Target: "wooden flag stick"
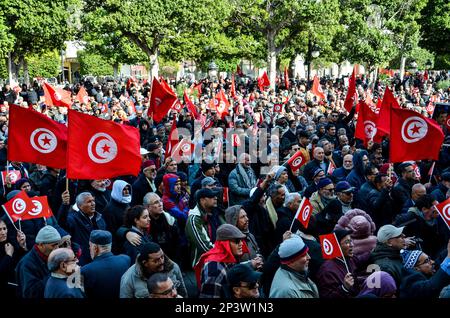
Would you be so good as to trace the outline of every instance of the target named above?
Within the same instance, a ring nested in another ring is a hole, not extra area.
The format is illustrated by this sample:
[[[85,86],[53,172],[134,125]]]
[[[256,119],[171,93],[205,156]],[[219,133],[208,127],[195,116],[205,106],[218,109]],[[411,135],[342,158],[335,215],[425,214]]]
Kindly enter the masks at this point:
[[[336,243],[337,241],[342,257],[343,261],[347,271],[347,273],[350,273],[351,274],[350,270],[349,272],[349,268],[348,266],[344,255],[341,248],[339,240],[337,238],[335,233],[334,232],[335,239],[336,237]]]
[[[69,189],[69,179],[67,177],[67,170],[66,173],[66,191],[70,190]]]

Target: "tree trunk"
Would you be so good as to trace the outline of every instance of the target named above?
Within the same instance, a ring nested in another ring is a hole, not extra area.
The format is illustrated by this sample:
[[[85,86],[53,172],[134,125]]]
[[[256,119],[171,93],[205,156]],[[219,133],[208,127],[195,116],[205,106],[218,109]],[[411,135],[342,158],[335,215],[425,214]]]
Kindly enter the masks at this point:
[[[400,64],[400,81],[403,81],[405,70],[406,61],[406,57],[402,53]]]
[[[152,53],[152,55],[149,56],[150,61],[149,65],[148,80],[150,82],[152,81],[154,77],[157,78],[158,78],[159,70],[159,66],[158,59],[159,51],[157,48],[153,55]]]
[[[118,63],[114,63],[113,66],[113,73],[115,80],[118,76],[119,70],[119,65]]]
[[[270,87],[271,89],[275,89],[276,70],[277,58],[276,53],[275,38],[275,34],[273,31],[269,31],[267,34],[268,48],[268,59],[269,73]]]
[[[28,68],[28,61],[27,63],[26,59],[23,59],[24,78],[24,82],[27,86],[27,88],[30,84],[30,80]]]

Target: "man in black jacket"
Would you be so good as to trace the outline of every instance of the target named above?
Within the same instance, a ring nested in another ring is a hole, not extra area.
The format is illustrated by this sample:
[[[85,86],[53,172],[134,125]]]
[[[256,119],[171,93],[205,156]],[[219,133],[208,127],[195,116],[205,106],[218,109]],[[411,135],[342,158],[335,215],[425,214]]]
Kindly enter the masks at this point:
[[[401,177],[397,182],[392,190],[392,197],[394,201],[394,213],[396,214],[400,213],[403,206],[407,200],[411,198],[411,194],[412,186],[416,183],[414,169],[411,162],[405,162],[399,165]]]

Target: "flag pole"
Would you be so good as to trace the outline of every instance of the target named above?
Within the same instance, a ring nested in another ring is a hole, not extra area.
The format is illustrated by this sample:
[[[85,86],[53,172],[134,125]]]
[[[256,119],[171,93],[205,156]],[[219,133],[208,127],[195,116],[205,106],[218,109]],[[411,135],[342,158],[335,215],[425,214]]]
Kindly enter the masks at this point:
[[[2,207],[4,210],[6,215],[9,219],[16,230],[18,232],[19,230],[16,226],[14,222],[9,214],[5,208],[3,204]]]
[[[66,173],[66,191],[70,190],[69,189],[69,179],[67,177],[67,170]]]
[[[19,227],[19,231],[22,232],[21,227],[21,218],[19,218],[18,223]]]
[[[46,226],[47,226],[47,222],[45,216],[43,218],[45,225]]]
[[[298,209],[292,221],[291,225],[289,229],[289,231],[291,231],[294,223],[298,216],[298,214],[300,209],[303,205],[306,198],[307,197],[303,197],[302,201],[301,201]]]
[[[433,175],[435,163],[435,161],[433,161],[433,163],[430,169],[430,173],[428,174],[430,174],[428,183],[431,183],[431,180]]]
[[[340,243],[337,238],[335,233],[333,233],[335,237],[337,244],[338,242],[339,249],[341,253],[343,261],[347,271],[347,273],[351,273],[350,274],[352,273],[350,272],[346,261],[341,248]]]

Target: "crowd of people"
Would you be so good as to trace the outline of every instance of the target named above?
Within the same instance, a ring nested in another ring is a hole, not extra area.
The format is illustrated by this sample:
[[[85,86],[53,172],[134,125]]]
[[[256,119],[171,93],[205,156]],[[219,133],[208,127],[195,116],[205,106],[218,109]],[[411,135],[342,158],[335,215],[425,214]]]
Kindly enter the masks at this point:
[[[0,293],[7,298],[286,298],[450,298],[450,230],[434,207],[450,197],[449,107],[436,108],[434,117],[446,136],[437,161],[425,160],[391,164],[389,160],[389,137],[384,137],[380,143],[355,139],[355,127],[358,116],[355,102],[350,113],[343,108],[347,89],[344,79],[321,78],[320,84],[326,97],[320,101],[311,91],[312,82],[291,79],[288,86],[278,77],[275,90],[258,88],[257,82],[236,76],[236,84],[229,78],[212,81],[205,79],[195,83],[168,81],[175,88],[189,92],[198,113],[198,118],[185,106],[180,112],[172,108],[161,122],[155,122],[148,114],[151,98],[151,84],[146,81],[111,82],[103,85],[82,83],[89,94],[88,102],[75,99],[81,84],[65,86],[74,98],[71,109],[139,129],[142,163],[139,175],[96,180],[70,180],[66,187],[65,170],[33,163],[8,161],[8,111],[11,104],[34,109],[61,123],[67,123],[67,108],[47,106],[40,83],[18,87],[3,86],[0,95],[0,169],[21,171],[21,179],[2,178],[0,200],[2,205],[23,190],[30,197],[46,195],[54,217],[14,222],[0,211]],[[397,74],[384,84],[379,81],[372,83],[363,75],[357,77],[358,98],[375,107],[383,97],[384,87],[389,86],[401,106],[431,117],[427,106],[450,101],[450,88],[438,90],[438,83],[449,78],[446,72],[417,73],[400,79]],[[200,151],[200,158],[180,161],[166,154],[172,123],[191,132],[193,142]],[[319,235],[334,233],[342,251],[342,257],[323,259]],[[294,217],[303,198],[310,199],[313,210],[307,228]],[[214,96],[223,90],[230,103],[228,114],[222,116],[213,105]],[[293,171],[286,161],[300,150],[308,162],[298,170]],[[242,143],[238,145],[224,134],[232,126]],[[268,144],[251,151],[252,142],[261,138],[262,131]],[[212,129],[211,138],[203,138],[206,129]],[[262,150],[267,152],[267,160],[262,160]],[[281,111],[274,111],[274,105],[281,105]]]

